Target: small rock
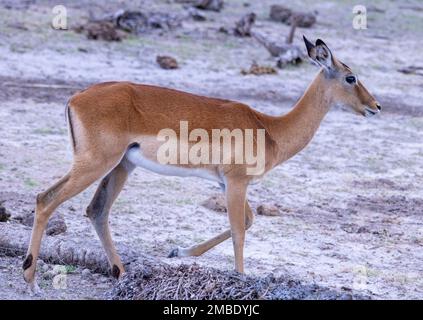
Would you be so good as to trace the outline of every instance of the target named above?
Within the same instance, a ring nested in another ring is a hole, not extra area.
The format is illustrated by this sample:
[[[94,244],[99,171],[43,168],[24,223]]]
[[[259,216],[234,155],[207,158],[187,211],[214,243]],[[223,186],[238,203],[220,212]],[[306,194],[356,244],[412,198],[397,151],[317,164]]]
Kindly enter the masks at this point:
[[[42,269],[45,264],[46,263],[42,260],[38,259],[37,262],[37,269],[42,270]]]
[[[370,233],[370,231],[366,226],[362,226],[358,228],[357,233]]]
[[[50,236],[53,236],[66,232],[67,228],[67,226],[65,222],[64,217],[61,213],[55,213],[49,220],[46,230],[46,234]],[[32,227],[33,226],[34,218],[34,211],[29,212],[16,217],[16,218],[20,223],[26,226]]]
[[[83,278],[89,278],[91,275],[91,271],[88,269],[84,269],[81,274]]]
[[[221,212],[226,212],[226,204],[225,197],[222,195],[215,195],[204,201],[201,205],[206,208],[214,211]]]
[[[229,31],[226,27],[222,26],[220,28],[219,26],[218,32],[226,34],[229,34]]]
[[[309,28],[313,26],[316,22],[316,18],[315,14],[311,13],[294,13],[295,16],[294,17],[296,20],[298,28],[299,27],[305,28]],[[292,19],[289,23],[290,24],[292,23]]]
[[[43,273],[42,276],[43,279],[48,280],[53,279],[56,274],[51,270],[48,271]]]
[[[339,298],[339,300],[353,300],[353,298],[352,294],[348,293],[346,293],[342,294]]]
[[[270,9],[270,19],[277,22],[281,22],[285,23],[288,22],[292,15],[292,10],[288,8],[281,5],[272,5]]]
[[[167,70],[173,69],[177,69],[179,67],[176,59],[172,57],[168,56],[157,56],[156,60],[160,67]]]
[[[49,222],[46,230],[46,234],[50,236],[54,236],[66,232],[67,228],[63,215],[59,214],[56,214]]]
[[[41,268],[41,271],[45,273],[45,272],[49,271],[50,267],[48,264],[44,264]]]
[[[3,207],[1,203],[0,204],[0,222],[5,222],[9,220],[11,215],[7,212],[6,213],[6,208]]]
[[[276,206],[272,204],[263,204],[257,207],[257,213],[258,215],[271,216],[279,216],[280,214],[279,208]]]
[[[78,33],[85,33],[88,39],[93,40],[116,41],[120,41],[126,36],[124,32],[120,30],[117,30],[116,26],[111,22],[100,21],[98,22],[90,22],[84,25],[74,28],[74,31]]]

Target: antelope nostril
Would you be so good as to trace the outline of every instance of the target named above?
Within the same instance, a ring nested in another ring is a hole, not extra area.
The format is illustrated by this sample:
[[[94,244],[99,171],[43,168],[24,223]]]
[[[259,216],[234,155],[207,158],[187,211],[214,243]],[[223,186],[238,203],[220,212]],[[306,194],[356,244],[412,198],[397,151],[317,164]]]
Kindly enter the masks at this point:
[[[381,111],[381,109],[382,109],[380,104],[378,103],[376,103],[376,106],[379,111]]]

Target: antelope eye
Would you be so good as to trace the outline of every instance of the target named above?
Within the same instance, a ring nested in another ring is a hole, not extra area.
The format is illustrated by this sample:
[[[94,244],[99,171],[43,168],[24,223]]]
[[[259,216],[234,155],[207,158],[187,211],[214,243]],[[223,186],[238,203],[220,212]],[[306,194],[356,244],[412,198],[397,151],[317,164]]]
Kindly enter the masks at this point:
[[[347,76],[346,78],[346,82],[350,84],[355,84],[356,82],[356,77],[354,76]]]

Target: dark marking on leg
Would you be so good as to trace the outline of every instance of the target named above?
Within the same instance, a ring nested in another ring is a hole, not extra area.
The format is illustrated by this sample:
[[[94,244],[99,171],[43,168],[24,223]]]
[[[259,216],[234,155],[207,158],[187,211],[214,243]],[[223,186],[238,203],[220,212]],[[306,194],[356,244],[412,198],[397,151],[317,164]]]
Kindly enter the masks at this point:
[[[76,142],[75,138],[73,125],[71,112],[70,108],[69,101],[67,102],[65,111],[66,109],[67,120],[69,125],[69,129],[70,137],[72,145],[74,151],[76,151]]]
[[[30,267],[31,267],[33,261],[33,257],[32,254],[29,254],[25,259],[23,263],[23,270],[25,270],[29,268]]]
[[[87,214],[90,219],[95,220],[99,217],[100,217],[104,210],[108,196],[107,198],[107,188],[110,180],[110,176],[108,174],[100,183],[100,185],[92,201],[88,207],[87,210]]]
[[[132,143],[128,146],[127,150],[131,149],[132,148],[139,148],[140,146],[140,144],[136,142],[133,143]]]
[[[117,267],[119,266],[113,265],[112,270],[112,276],[117,279],[119,278],[120,273],[120,269]]]

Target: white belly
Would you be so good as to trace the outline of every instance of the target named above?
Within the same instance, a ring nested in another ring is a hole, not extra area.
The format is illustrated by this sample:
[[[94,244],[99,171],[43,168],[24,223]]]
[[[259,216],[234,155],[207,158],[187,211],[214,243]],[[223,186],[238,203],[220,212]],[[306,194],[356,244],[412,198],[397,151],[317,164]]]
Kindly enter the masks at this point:
[[[213,173],[206,169],[202,168],[193,168],[179,167],[175,165],[169,165],[161,164],[146,157],[142,155],[142,150],[138,147],[131,147],[127,152],[125,156],[128,161],[137,167],[141,167],[159,174],[164,175],[172,176],[189,177],[198,177],[222,183],[222,178],[218,175]]]

